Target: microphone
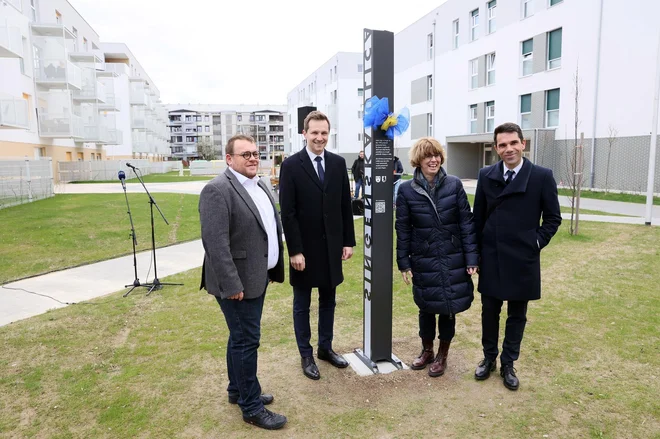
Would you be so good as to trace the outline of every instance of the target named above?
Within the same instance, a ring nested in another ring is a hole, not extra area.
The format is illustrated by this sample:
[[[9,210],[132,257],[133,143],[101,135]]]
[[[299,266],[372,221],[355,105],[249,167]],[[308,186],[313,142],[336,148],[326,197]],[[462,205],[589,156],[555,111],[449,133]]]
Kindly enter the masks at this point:
[[[126,163],[126,167],[127,166],[133,169],[134,170],[138,170],[140,169],[134,166],[129,163]]]
[[[118,173],[118,177],[125,191],[126,186],[125,185],[125,175],[124,171],[120,170]]]

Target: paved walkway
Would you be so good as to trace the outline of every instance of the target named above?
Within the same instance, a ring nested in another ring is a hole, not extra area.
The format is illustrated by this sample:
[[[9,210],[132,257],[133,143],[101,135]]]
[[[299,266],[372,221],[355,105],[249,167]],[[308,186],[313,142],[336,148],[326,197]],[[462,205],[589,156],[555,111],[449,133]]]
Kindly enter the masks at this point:
[[[83,301],[109,294],[123,289],[125,285],[133,283],[133,262],[132,255],[47,274],[6,284],[0,290],[0,326],[45,312],[50,309],[62,307],[69,303]],[[201,266],[203,259],[203,248],[200,240],[157,249],[158,275],[160,279]],[[633,224],[644,224],[643,213],[644,206],[636,204],[583,199],[583,208],[628,215],[638,215],[634,217],[603,216],[595,215],[581,215],[581,220]],[[121,184],[92,184],[58,185],[55,193],[122,193]],[[148,183],[149,190],[155,193],[171,192],[180,193],[199,194],[206,182],[195,182],[167,183]],[[138,277],[142,283],[153,280],[153,270],[147,275],[150,264],[150,251],[138,253]],[[138,184],[127,184],[127,192],[143,192],[142,186]],[[660,225],[660,209],[655,205],[653,225]],[[465,181],[466,191],[473,193],[476,185],[474,181]],[[23,289],[31,292],[50,296],[62,303],[49,298],[13,289]],[[139,287],[131,294],[145,294],[147,290]],[[188,285],[192,292],[199,288],[196,280],[194,285]],[[563,214],[564,219],[569,219],[571,215]]]

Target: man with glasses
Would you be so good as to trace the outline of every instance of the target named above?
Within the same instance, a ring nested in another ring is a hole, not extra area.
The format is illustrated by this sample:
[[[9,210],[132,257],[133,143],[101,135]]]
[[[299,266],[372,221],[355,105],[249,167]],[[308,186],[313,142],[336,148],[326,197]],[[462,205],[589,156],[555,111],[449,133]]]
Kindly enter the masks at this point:
[[[280,174],[280,200],[283,226],[290,258],[290,282],[293,287],[293,312],[294,328],[304,375],[313,380],[320,380],[320,373],[313,357],[313,349],[311,345],[310,311],[311,293],[312,288],[318,288],[319,295],[318,316],[318,358],[328,362],[338,368],[345,368],[349,363],[332,349],[336,286],[343,282],[342,262],[351,258],[355,241],[350,190],[345,158],[325,150],[330,129],[330,123],[326,115],[318,111],[313,111],[305,118],[303,134],[307,143],[305,149],[294,154],[282,163]]]
[[[287,421],[286,417],[272,412],[263,407],[273,402],[273,395],[263,394],[257,377],[257,351],[260,341],[260,326],[265,294],[268,282],[284,282],[284,271],[282,229],[273,199],[267,188],[257,175],[259,160],[259,152],[253,138],[245,135],[236,135],[230,139],[226,147],[227,170],[209,182],[201,192],[199,206],[202,239],[205,255],[202,273],[201,287],[216,298],[224,315],[229,331],[226,357],[229,382],[227,389],[229,402],[240,406],[245,422],[267,429],[278,429],[283,427]]]

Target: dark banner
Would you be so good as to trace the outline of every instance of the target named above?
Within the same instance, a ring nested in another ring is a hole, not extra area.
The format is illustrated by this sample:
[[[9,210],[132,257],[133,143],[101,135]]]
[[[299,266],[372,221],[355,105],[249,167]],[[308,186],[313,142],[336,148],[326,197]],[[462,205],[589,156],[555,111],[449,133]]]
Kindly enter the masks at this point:
[[[376,361],[390,361],[400,366],[398,359],[393,360],[392,351],[392,287],[393,237],[393,141],[387,138],[384,131],[378,129],[364,128],[365,173],[364,206],[364,283],[363,350],[356,353],[365,363],[377,372]],[[381,98],[387,97],[392,112],[394,93],[394,34],[390,32],[365,29],[363,34],[364,48],[364,86],[364,102],[373,96]]]

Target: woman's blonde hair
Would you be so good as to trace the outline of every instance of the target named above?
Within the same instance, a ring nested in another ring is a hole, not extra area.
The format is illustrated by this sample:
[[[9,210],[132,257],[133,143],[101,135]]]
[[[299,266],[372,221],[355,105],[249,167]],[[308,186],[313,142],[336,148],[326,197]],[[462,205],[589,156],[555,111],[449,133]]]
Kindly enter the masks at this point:
[[[441,165],[444,164],[446,156],[443,148],[439,141],[431,137],[422,137],[414,143],[409,152],[410,165],[416,168],[421,167],[421,163],[424,158],[434,156],[440,156]]]

